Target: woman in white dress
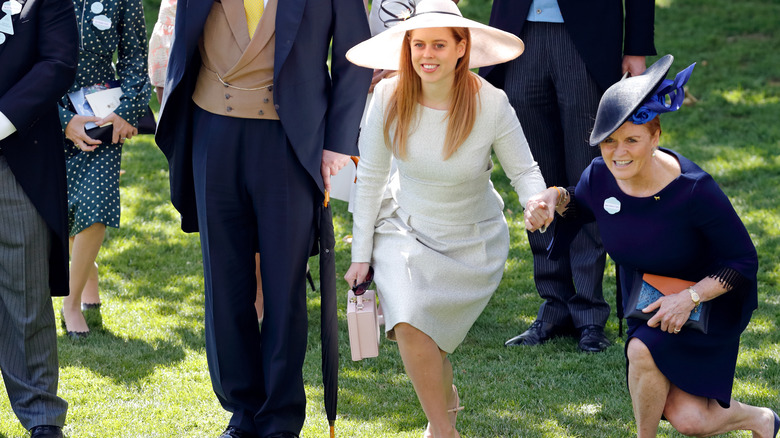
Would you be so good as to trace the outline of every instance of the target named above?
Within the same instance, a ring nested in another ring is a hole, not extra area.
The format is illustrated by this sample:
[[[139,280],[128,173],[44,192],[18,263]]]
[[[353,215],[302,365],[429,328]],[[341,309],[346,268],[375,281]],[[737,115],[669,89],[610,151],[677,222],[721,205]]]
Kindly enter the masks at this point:
[[[351,285],[363,282],[371,264],[382,303],[388,339],[398,340],[400,354],[429,423],[424,436],[439,438],[459,437],[455,424],[459,401],[448,356],[460,344],[498,286],[508,254],[509,236],[502,200],[489,181],[492,169],[491,150],[495,152],[523,205],[534,192],[545,188],[544,180],[530,152],[521,127],[504,93],[470,72],[471,68],[509,61],[522,53],[524,43],[513,35],[463,18],[452,0],[424,0],[417,5],[415,16],[350,49],[346,57],[355,64],[376,69],[398,70],[398,76],[378,83],[359,142],[361,151],[353,225],[352,264],[344,278]],[[399,171],[390,179],[391,158],[395,157]]]

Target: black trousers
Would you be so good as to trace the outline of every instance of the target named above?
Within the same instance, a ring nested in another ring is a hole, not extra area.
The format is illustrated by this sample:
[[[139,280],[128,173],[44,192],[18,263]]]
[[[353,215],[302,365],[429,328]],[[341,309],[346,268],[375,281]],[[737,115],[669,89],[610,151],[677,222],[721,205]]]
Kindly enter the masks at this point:
[[[194,125],[193,165],[204,271],[206,344],[208,364],[214,390],[223,407],[233,413],[229,424],[262,437],[284,431],[300,434],[304,421],[306,400],[302,372],[307,340],[307,320],[305,288],[306,265],[315,237],[315,209],[319,190],[296,157],[279,121],[230,118],[195,109]],[[260,333],[253,304],[256,296],[255,251],[261,252],[261,272],[265,308],[263,326]]]
[[[563,24],[526,22],[520,37],[527,45],[524,54],[507,64],[505,90],[523,128],[533,154],[548,185],[567,187],[576,185],[582,172],[599,153],[599,148],[589,146],[588,141],[602,92],[589,74]],[[554,233],[528,233],[533,256],[535,282],[539,295],[545,300],[538,311],[538,319],[549,323],[579,327],[592,324],[604,326],[611,310],[603,297],[602,284],[605,254],[595,223],[584,227],[571,244],[569,258],[555,261],[546,259],[546,249]]]

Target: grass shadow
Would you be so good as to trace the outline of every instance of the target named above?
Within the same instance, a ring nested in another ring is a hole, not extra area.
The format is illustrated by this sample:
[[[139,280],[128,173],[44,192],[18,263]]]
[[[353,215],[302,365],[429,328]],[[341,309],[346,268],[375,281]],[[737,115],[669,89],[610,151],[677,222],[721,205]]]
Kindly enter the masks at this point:
[[[184,348],[178,343],[166,340],[157,340],[153,342],[135,338],[122,338],[107,330],[92,330],[89,337],[84,339],[72,340],[60,332],[58,338],[59,362],[61,368],[74,367],[87,369],[96,374],[110,379],[115,382],[127,385],[139,382],[153,373],[158,366],[170,366],[185,359],[186,354]]]

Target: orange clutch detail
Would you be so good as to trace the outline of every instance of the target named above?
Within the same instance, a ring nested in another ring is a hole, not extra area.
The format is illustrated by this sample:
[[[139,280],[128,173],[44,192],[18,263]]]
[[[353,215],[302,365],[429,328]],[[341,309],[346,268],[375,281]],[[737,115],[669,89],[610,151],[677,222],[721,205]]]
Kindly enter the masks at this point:
[[[664,295],[669,295],[678,293],[689,287],[694,286],[696,282],[689,281],[676,278],[661,276],[647,273],[643,275],[643,280],[652,286]]]

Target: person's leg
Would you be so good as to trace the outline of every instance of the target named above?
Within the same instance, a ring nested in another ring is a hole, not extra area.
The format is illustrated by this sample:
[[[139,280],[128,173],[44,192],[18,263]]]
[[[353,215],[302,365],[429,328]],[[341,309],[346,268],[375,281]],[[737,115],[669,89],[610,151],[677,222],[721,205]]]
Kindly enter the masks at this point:
[[[638,338],[631,338],[627,350],[629,365],[628,380],[637,427],[638,438],[655,438],[662,414],[676,430],[687,436],[708,437],[738,430],[751,430],[755,438],[773,438],[774,424],[774,412],[769,409],[743,404],[732,399],[729,409],[721,407],[717,401],[686,393],[671,383],[658,369],[648,348]]]
[[[599,147],[590,147],[588,142],[595,118],[602,92],[587,70],[586,66],[564,26],[554,26],[551,36],[555,50],[550,51],[554,59],[553,78],[563,135],[564,156],[560,157],[565,170],[566,186],[576,186],[584,170],[600,153]],[[569,260],[576,293],[569,299],[568,306],[575,326],[579,329],[591,325],[595,325],[603,329],[611,310],[603,297],[602,283],[606,257],[597,226],[593,224],[587,224],[575,237],[569,249]]]
[[[299,434],[304,422],[306,398],[303,383],[302,369],[306,348],[308,327],[305,288],[306,262],[313,246],[317,187],[294,154],[279,122],[264,120],[246,120],[217,116],[196,109],[193,160],[198,216],[204,260],[204,280],[206,288],[206,340],[208,361],[214,390],[223,406],[233,414],[229,425],[263,437],[281,432]],[[253,271],[255,253],[265,254],[260,260],[265,308],[262,334],[258,329],[254,304],[257,294],[257,279]]]
[[[658,369],[649,350],[645,344],[637,338],[631,338],[626,349],[628,363],[628,383],[637,429],[637,438],[646,438],[655,437],[664,409],[671,385],[669,381]]]
[[[454,394],[452,388],[452,368],[445,352],[441,351],[433,340],[426,334],[406,323],[400,323],[394,327],[399,349],[407,374],[411,380],[421,405],[429,422],[429,430],[435,438],[460,437],[450,420],[448,413],[449,406],[454,402]]]
[[[94,305],[102,303],[99,293],[99,276],[97,263],[94,263],[90,269],[87,281],[83,290],[81,300],[83,304]]]
[[[253,271],[256,235],[255,218],[241,176],[237,172],[239,164],[243,159],[241,151],[243,120],[218,116],[196,109],[193,148],[193,172],[198,213],[198,222],[203,260],[205,295],[205,329],[207,360],[213,389],[222,406],[232,414],[229,425],[253,435],[257,433],[253,417],[265,400],[262,375],[261,344],[256,316],[253,305],[256,294],[256,278]]]
[[[567,186],[565,170],[562,130],[558,108],[549,71],[550,66],[548,40],[548,30],[545,24],[526,22],[521,38],[527,43],[525,54],[507,64],[506,71],[505,90],[510,102],[515,110],[529,144],[530,149],[548,185]],[[575,293],[568,260],[552,261],[547,259],[547,247],[552,237],[552,231],[544,234],[537,232],[528,234],[529,243],[533,255],[534,271],[534,280],[539,294],[545,301],[540,307],[537,319],[557,326],[572,326],[567,302]]]
[[[317,223],[315,215],[324,198],[312,178],[298,160],[279,122],[260,121],[252,137],[263,139],[263,147],[247,148],[244,170],[253,205],[258,237],[256,250],[261,254],[260,261],[263,288],[262,369],[263,388],[266,399],[253,420],[261,437],[283,432],[299,435],[304,423],[306,401],[302,370],[306,350],[308,326],[306,299],[306,276],[307,262],[314,246]]]
[[[4,159],[0,157],[0,267],[0,363],[0,367],[12,408],[26,430],[39,425],[63,426],[68,404],[57,395],[58,377],[57,345],[55,323],[49,286],[49,253],[51,249],[50,230],[14,178]]]
[[[95,261],[105,235],[105,224],[95,223],[74,236],[71,251],[70,282],[70,294],[64,298],[62,311],[67,331],[76,332],[88,332],[89,328],[81,311],[81,303],[82,293],[93,269],[95,269]]]
[[[753,438],[774,438],[774,414],[770,409],[744,404],[732,399],[728,409],[721,407],[718,401],[688,394],[672,384],[663,414],[676,430],[687,436],[707,437],[724,434],[731,431],[742,430],[753,431]]]

